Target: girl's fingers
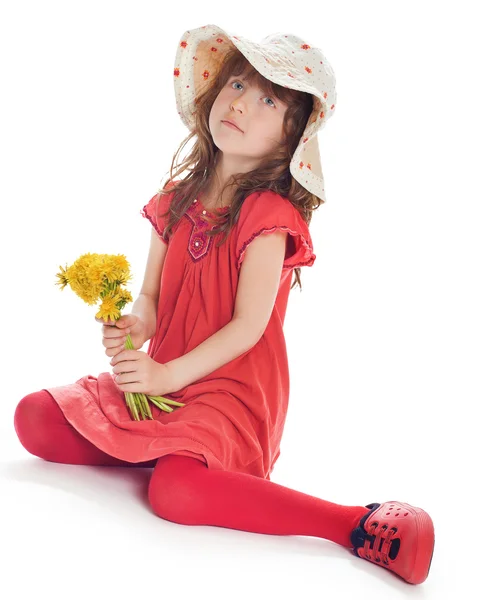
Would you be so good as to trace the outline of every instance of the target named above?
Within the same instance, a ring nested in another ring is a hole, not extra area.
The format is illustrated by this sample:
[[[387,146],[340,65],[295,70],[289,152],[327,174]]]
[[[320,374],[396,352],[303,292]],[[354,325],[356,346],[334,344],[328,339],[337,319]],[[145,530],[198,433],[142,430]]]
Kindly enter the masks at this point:
[[[104,337],[108,338],[119,337],[123,337],[124,340],[126,337],[130,332],[125,329],[123,330],[117,327],[113,327],[109,328],[108,326],[103,326],[102,330],[103,336]]]
[[[114,343],[111,347],[112,349],[117,348],[123,348],[125,344],[125,340],[124,339],[120,339],[115,341],[115,345]]]
[[[125,338],[111,338],[105,337],[107,338],[103,338],[102,343],[106,348],[110,349],[115,348],[120,346],[124,346],[125,342]]]
[[[124,346],[123,345],[119,347],[118,346],[111,348],[107,348],[106,351],[107,356],[111,357],[112,358],[124,350]]]
[[[125,340],[127,334],[123,334],[121,330],[110,330],[106,329],[108,330],[103,330],[103,338],[106,339],[120,339]]]
[[[118,328],[113,327],[103,324],[101,331],[102,331],[103,337],[112,337],[112,335],[107,335],[109,334],[118,335],[119,333],[120,332],[116,329]]]
[[[119,352],[125,348],[125,345],[123,339],[122,341],[112,345],[111,346],[104,344],[107,349],[108,350],[112,351],[116,350]]]

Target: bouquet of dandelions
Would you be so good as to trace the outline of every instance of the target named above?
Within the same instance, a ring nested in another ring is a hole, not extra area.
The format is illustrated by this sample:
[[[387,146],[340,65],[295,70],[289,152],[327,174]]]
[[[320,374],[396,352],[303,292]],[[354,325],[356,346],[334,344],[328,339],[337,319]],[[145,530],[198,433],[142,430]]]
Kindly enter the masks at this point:
[[[124,255],[115,255],[87,253],[81,256],[69,267],[60,267],[60,272],[56,274],[59,279],[56,283],[63,290],[68,284],[73,291],[89,305],[95,305],[101,298],[101,302],[96,318],[101,318],[106,322],[110,320],[117,321],[121,316],[121,311],[126,304],[133,301],[131,293],[121,287],[127,284],[131,278],[129,264]],[[131,415],[134,420],[148,419],[153,419],[147,399],[151,400],[157,407],[168,412],[174,411],[169,405],[184,406],[183,404],[161,396],[146,395],[142,393],[124,392],[126,403]],[[131,337],[127,333],[125,343],[125,349],[134,349]]]

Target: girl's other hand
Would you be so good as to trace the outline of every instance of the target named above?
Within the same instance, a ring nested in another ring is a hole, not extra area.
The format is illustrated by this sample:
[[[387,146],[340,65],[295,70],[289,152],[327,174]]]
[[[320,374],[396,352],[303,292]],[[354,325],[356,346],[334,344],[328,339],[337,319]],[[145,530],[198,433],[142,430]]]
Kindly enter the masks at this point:
[[[96,321],[102,323],[102,331],[103,337],[102,342],[106,349],[106,355],[112,357],[125,349],[125,340],[128,333],[130,336],[135,350],[140,349],[146,341],[144,332],[145,328],[144,322],[136,314],[126,314],[116,321],[109,320],[106,322],[100,318],[96,318]]]
[[[157,396],[172,393],[180,389],[176,384],[173,370],[170,367],[169,363],[162,364],[149,357],[146,352],[127,349],[111,359],[110,363],[113,365],[114,381],[115,385],[123,392],[140,393]]]

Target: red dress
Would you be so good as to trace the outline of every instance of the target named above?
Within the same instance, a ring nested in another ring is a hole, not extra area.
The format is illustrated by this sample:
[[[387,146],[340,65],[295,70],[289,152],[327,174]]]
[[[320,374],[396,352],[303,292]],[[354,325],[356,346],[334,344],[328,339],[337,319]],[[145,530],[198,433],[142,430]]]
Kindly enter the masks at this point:
[[[156,362],[165,363],[186,354],[228,323],[233,315],[241,263],[248,245],[257,235],[281,229],[289,232],[285,259],[278,293],[270,320],[260,341],[248,351],[206,376],[166,396],[187,404],[168,414],[149,402],[154,420],[133,421],[128,411],[123,394],[113,381],[113,373],[103,372],[97,377],[88,374],[70,385],[45,388],[54,398],[69,422],[87,439],[107,454],[132,463],[147,461],[172,453],[198,458],[214,469],[243,472],[268,479],[279,456],[289,397],[289,372],[283,325],[294,267],[312,266],[316,259],[308,226],[288,199],[270,191],[253,192],[244,201],[237,221],[224,244],[216,248],[216,241],[224,236],[209,238],[202,232],[213,225],[203,221],[204,206],[196,199],[174,228],[163,267],[155,335],[150,340],[147,352]],[[173,195],[169,193],[159,201],[159,216],[155,215],[156,195],[142,208],[141,213],[161,235],[164,228],[164,216]]]

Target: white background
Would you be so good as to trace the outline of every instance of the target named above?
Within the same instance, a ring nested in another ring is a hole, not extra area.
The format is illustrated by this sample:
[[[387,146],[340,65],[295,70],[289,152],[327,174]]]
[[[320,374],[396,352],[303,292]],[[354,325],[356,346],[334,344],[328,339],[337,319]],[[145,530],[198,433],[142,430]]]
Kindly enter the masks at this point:
[[[0,596],[14,600],[35,594],[42,598],[120,597],[293,598],[464,598],[486,583],[491,508],[485,486],[491,470],[490,405],[492,398],[492,143],[491,30],[483,2],[334,2],[294,3],[289,11],[282,2],[166,3],[162,1],[12,1],[2,3],[0,15],[1,86],[1,305],[3,413],[1,435],[2,572]],[[274,482],[341,504],[354,505],[400,500],[426,509],[435,521],[436,547],[429,579],[417,587],[321,538],[263,535],[215,527],[186,527],[158,518],[147,504],[148,469],[73,466],[46,462],[26,452],[12,427],[16,404],[27,393],[111,370],[93,310],[68,289],[61,292],[55,284],[57,269],[87,252],[126,254],[134,277],[129,290],[138,297],[152,229],[140,212],[170,168],[172,154],[187,134],[174,105],[173,71],[176,48],[184,31],[210,23],[258,41],[273,32],[293,33],[320,47],[335,70],[339,104],[319,136],[327,200],[312,220],[311,231],[317,258],[312,268],[302,268],[303,291],[291,291],[285,325],[291,371],[290,406]]]

